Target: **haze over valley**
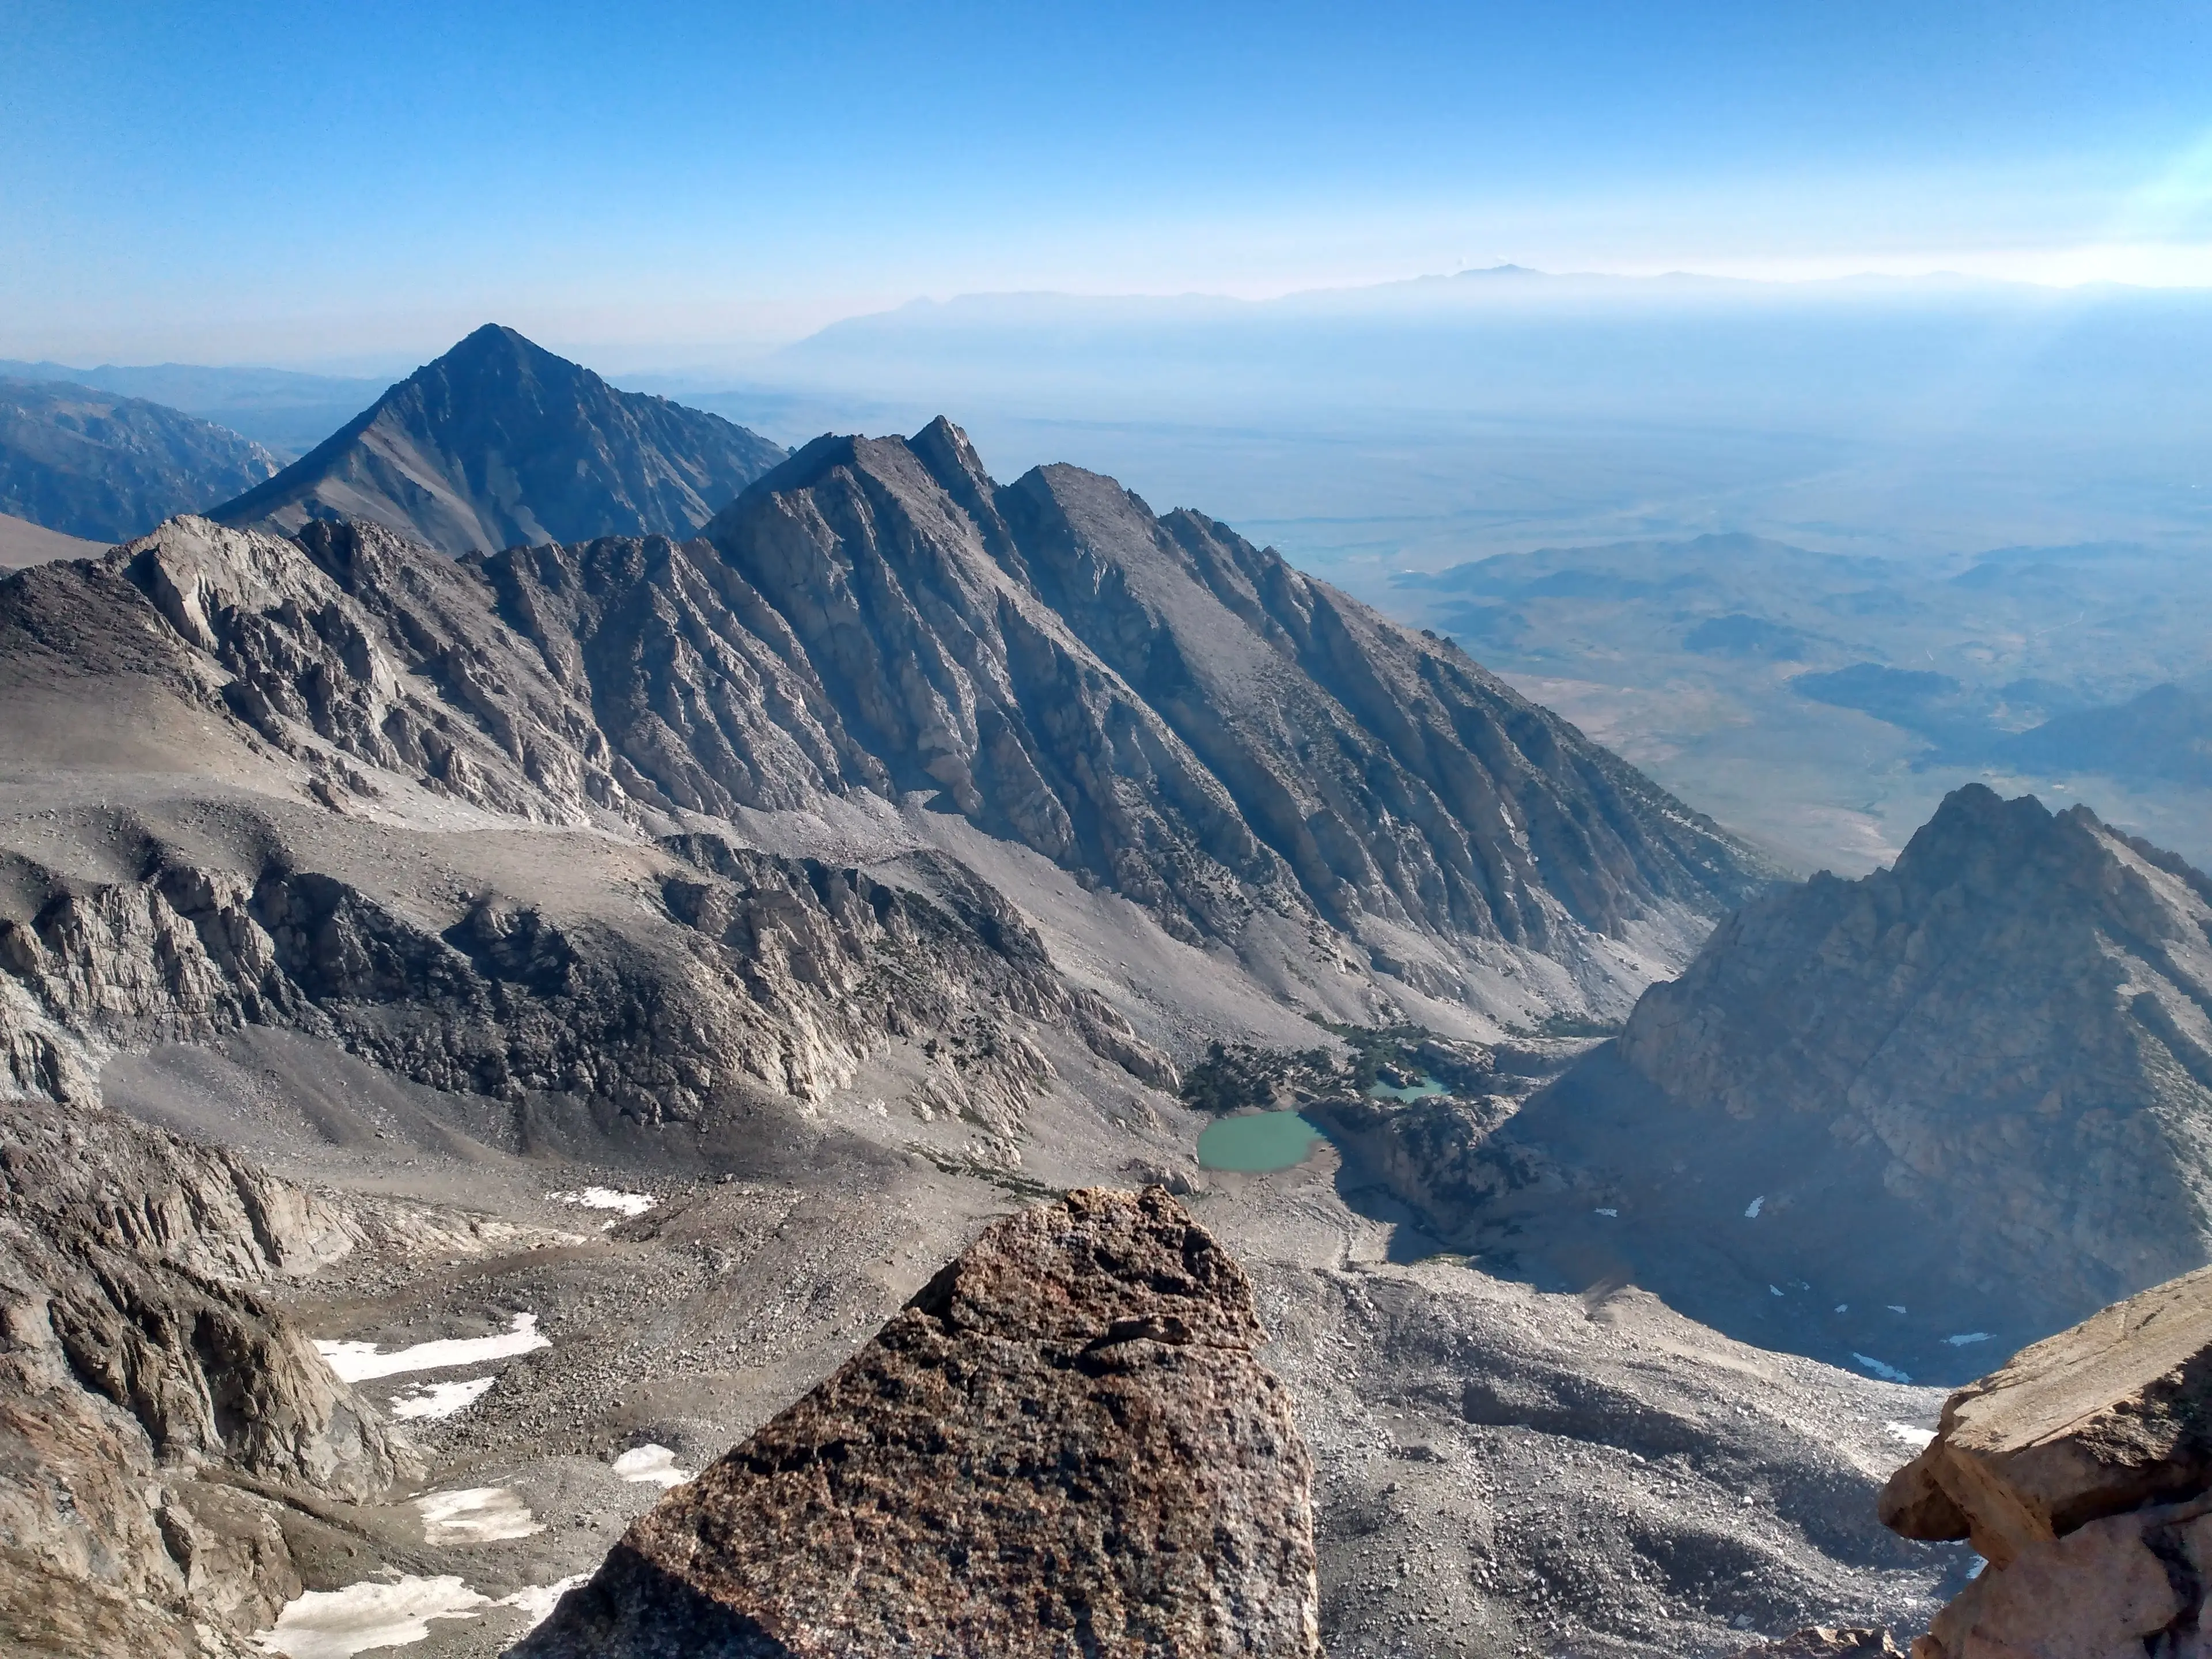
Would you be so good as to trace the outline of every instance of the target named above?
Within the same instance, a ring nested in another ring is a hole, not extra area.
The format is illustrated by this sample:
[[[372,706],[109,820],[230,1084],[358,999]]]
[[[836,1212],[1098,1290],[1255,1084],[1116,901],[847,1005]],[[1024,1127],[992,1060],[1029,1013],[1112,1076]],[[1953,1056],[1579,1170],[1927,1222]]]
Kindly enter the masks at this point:
[[[2201,29],[2180,14],[1429,9],[1381,18],[1218,10],[445,11],[395,4],[367,19],[44,9],[8,26],[0,383],[0,1649],[59,1659],[2190,1659],[2212,1628],[2212,161],[2200,135]]]

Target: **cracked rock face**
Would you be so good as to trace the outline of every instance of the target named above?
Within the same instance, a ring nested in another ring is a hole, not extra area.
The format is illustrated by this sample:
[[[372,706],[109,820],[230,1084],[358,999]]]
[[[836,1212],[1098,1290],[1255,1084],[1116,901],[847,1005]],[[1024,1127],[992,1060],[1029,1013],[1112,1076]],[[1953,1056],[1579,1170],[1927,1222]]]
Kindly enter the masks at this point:
[[[284,1496],[368,1501],[417,1469],[412,1455],[290,1324],[253,1294],[252,1284],[307,1272],[351,1250],[362,1231],[354,1217],[226,1153],[193,1146],[101,1110],[0,1103],[0,1632],[36,1650],[191,1656],[266,1625],[300,1588],[280,1524]]]
[[[1281,1386],[1254,1358],[1262,1339],[1244,1273],[1164,1190],[1154,1187],[1138,1195],[1089,1188],[996,1223],[838,1372],[638,1522],[602,1566],[517,1652],[534,1659],[661,1656],[830,1656],[1319,1655],[1309,1461]]]
[[[643,940],[592,921],[564,925],[536,908],[485,895],[439,932],[331,877],[271,863],[251,878],[155,856],[143,880],[81,890],[50,876],[53,894],[27,922],[0,920],[0,1093],[95,1103],[97,1059],[112,1048],[204,1040],[252,1024],[339,1039],[354,1052],[419,1084],[514,1103],[550,1095],[605,1104],[644,1124],[707,1119],[744,1085],[807,1103],[843,1080],[862,1056],[896,1037],[933,1044],[921,1097],[1010,1140],[1053,1067],[1026,1032],[1040,1021],[1061,1024],[1097,1054],[1146,1081],[1172,1087],[1176,1071],[1106,1003],[1057,973],[1036,934],[998,894],[948,859],[932,865],[937,898],[812,860],[775,858],[699,833],[669,839],[658,926]]]
[[[148,677],[302,769],[307,793],[332,812],[386,811],[422,791],[507,817],[628,833],[748,812],[817,813],[855,799],[941,812],[1132,901],[1184,943],[1225,945],[1267,975],[1388,975],[1421,992],[1536,1018],[1559,1006],[1615,1012],[1774,872],[1758,855],[1443,641],[1407,632],[1195,513],[1158,514],[1109,479],[1059,466],[996,484],[958,430],[940,420],[911,440],[821,439],[757,481],[692,539],[616,535],[448,560],[376,520],[302,521],[295,540],[183,518],[95,562],[30,571],[0,594],[0,667],[33,684]]]
[[[1990,1566],[1938,1614],[1913,1649],[1914,1659],[1963,1659],[1984,1654],[2042,1659],[2147,1651],[2182,1659],[2212,1650],[2212,1269],[2202,1270],[2140,1294],[2017,1354],[2001,1370],[1954,1394],[1944,1407],[1935,1440],[1887,1484],[1880,1504],[1883,1522],[1909,1538],[1969,1538]]]

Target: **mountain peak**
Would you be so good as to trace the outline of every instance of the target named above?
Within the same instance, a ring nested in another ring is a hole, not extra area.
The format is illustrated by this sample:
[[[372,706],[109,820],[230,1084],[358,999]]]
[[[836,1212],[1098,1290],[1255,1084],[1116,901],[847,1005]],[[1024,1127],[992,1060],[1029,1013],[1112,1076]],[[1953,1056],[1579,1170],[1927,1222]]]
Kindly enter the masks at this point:
[[[756,477],[784,458],[782,447],[722,418],[653,397],[616,390],[592,371],[544,349],[509,326],[489,322],[400,383],[323,445],[264,484],[211,512],[219,522],[294,532],[313,520],[368,519],[453,554],[615,534],[690,537]]]
[[[1748,905],[1718,929],[1684,976],[1647,991],[1619,1040],[1620,1058],[1676,1105],[1641,1114],[1637,1156],[1656,1169],[1672,1157],[1743,1190],[1736,1207],[1763,1194],[1760,1283],[1793,1274],[1854,1308],[1904,1304],[2008,1338],[2048,1328],[2204,1262],[2212,1249],[2212,1168],[2186,1128],[2212,1112],[2212,884],[2179,859],[2113,830],[2080,805],[2060,811],[1972,783],[1951,793],[1891,867],[1852,882],[1826,875]],[[1909,1353],[1902,1321],[1858,1335],[1866,1350],[1920,1371],[1931,1351]],[[1848,1215],[1855,1241],[1839,1251],[1830,1234]]]

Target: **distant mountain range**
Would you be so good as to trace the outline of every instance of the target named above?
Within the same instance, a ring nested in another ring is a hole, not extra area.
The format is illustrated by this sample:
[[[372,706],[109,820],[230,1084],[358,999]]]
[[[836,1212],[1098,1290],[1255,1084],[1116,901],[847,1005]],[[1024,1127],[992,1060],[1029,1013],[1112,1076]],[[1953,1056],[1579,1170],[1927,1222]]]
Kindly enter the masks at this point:
[[[395,386],[292,466],[210,510],[218,522],[291,532],[314,520],[358,519],[384,524],[453,555],[611,535],[690,535],[787,452],[744,427],[659,398],[617,391],[592,372],[539,348],[511,329],[488,325]]]
[[[35,381],[64,381],[166,405],[228,428],[289,460],[313,447],[377,396],[385,384],[377,380],[264,368],[173,364],[79,368],[53,362],[0,360],[0,377]]]
[[[0,380],[0,511],[66,535],[110,544],[144,533],[167,517],[203,508],[270,478],[282,465],[270,451],[225,428],[160,404],[80,386]]]

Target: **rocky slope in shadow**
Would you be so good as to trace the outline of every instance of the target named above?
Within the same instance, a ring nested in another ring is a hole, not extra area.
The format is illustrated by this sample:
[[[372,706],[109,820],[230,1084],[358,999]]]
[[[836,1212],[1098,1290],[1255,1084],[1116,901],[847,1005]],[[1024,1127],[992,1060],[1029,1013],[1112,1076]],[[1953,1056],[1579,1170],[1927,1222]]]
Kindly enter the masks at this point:
[[[785,453],[781,446],[721,418],[645,394],[620,392],[590,371],[541,349],[512,330],[489,324],[398,385],[299,461],[232,499],[216,496],[211,516],[227,524],[296,531],[309,522],[342,518],[384,524],[451,554],[611,534],[689,534]]]
[[[110,543],[145,533],[172,515],[199,511],[270,479],[283,465],[275,454],[234,432],[161,404],[70,384],[0,380],[0,511],[65,535]]]
[[[1089,1188],[994,1224],[834,1376],[636,1522],[596,1574],[515,1651],[529,1659],[827,1658],[899,1650],[987,1656],[1319,1655],[1310,1463],[1281,1387],[1255,1358],[1263,1338],[1243,1272],[1163,1188],[1137,1195]]]
[[[1982,1342],[2032,1340],[2118,1296],[2203,1263],[2212,1243],[2212,883],[2179,860],[2106,827],[2081,806],[2059,813],[1972,785],[1954,794],[1889,870],[1850,883],[1827,875],[1747,906],[1720,927],[1684,976],[1647,991],[1621,1034],[1517,1110],[1510,1098],[1345,1108],[1333,1121],[1363,1173],[1417,1206],[1438,1236],[1551,1282],[1630,1278],[1732,1334],[1852,1364],[1944,1380],[1967,1375]]]

